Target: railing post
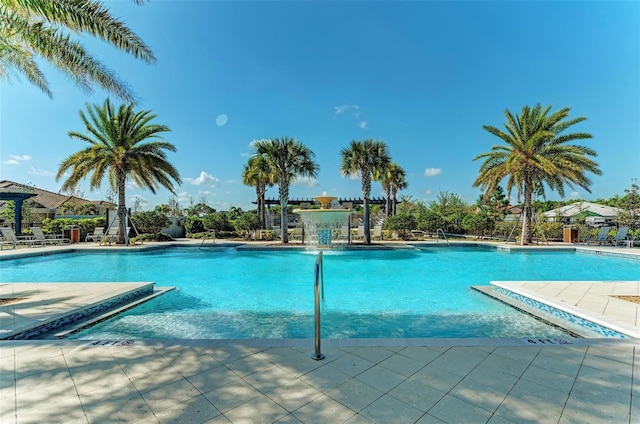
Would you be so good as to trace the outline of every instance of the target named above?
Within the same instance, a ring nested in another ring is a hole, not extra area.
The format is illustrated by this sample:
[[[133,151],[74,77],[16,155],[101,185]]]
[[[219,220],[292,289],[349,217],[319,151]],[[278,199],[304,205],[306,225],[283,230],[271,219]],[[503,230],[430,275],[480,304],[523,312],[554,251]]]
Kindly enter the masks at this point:
[[[315,320],[315,335],[314,339],[315,343],[315,352],[311,357],[315,360],[321,360],[326,357],[321,352],[321,330],[320,307],[320,285],[323,284],[322,257],[322,251],[320,251],[314,267],[314,298]],[[323,286],[321,291],[324,292]]]

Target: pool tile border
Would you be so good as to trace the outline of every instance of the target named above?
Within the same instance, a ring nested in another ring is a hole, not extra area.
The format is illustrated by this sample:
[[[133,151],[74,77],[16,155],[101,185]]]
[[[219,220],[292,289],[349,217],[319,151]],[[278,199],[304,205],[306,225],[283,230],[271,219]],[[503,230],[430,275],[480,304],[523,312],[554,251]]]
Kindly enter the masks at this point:
[[[491,281],[490,286],[490,291],[478,290],[486,294],[542,319],[552,323],[584,337],[623,338],[640,338],[640,332],[625,328],[611,322],[606,322],[596,317],[572,308],[550,303],[531,294],[520,292],[517,288],[509,286],[509,282],[499,282]]]

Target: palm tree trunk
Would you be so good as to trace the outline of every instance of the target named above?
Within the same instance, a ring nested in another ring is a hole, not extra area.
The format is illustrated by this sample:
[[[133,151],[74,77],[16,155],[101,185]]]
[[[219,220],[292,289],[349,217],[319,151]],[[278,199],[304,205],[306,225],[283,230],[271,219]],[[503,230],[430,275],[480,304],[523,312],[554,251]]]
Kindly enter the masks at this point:
[[[258,184],[256,187],[256,198],[257,210],[260,223],[260,228],[263,228],[263,216],[261,212],[261,198],[260,187]]]
[[[386,195],[385,212],[387,218],[388,217],[395,214],[392,207],[390,190],[388,189],[384,191]]]
[[[532,190],[531,183],[529,178],[525,177],[524,196],[524,201],[523,212],[524,216],[521,237],[521,245],[526,245],[532,243],[532,232],[531,228],[532,220]]]
[[[281,213],[281,235],[283,244],[288,244],[288,217],[287,210],[288,198],[288,194],[289,188],[287,184],[280,182],[279,186],[279,190]]]
[[[363,197],[364,215],[364,235],[366,244],[371,244],[370,225],[370,220],[369,199],[371,188],[371,184],[370,173],[363,173],[362,182]]]
[[[397,199],[396,194],[397,196],[397,191],[393,189],[392,190],[392,214],[394,217],[397,213]]]
[[[126,177],[123,172],[117,170],[118,178],[118,200],[119,204],[118,209],[118,239],[117,244],[125,244],[126,213],[126,207],[125,203],[126,197],[125,193],[126,181]]]

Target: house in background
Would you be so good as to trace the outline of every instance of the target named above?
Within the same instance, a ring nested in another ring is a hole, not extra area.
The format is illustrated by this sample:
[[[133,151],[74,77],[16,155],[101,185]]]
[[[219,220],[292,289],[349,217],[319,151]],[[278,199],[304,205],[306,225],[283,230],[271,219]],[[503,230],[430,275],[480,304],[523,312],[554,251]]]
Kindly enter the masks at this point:
[[[114,203],[98,200],[93,201],[70,195],[56,193],[6,180],[0,181],[0,192],[11,193],[26,193],[31,194],[30,198],[24,201],[23,206],[23,210],[28,210],[28,216],[25,216],[23,227],[41,223],[45,218],[66,217],[82,218],[102,215],[106,215],[108,210],[113,211],[118,207]],[[0,215],[1,217],[7,204],[7,200],[0,200]],[[3,222],[4,226],[13,222]],[[113,212],[109,212],[110,217]]]
[[[543,213],[544,218],[550,222],[562,222],[568,225],[577,223],[575,219],[579,216],[586,216],[585,223],[590,226],[599,227],[615,222],[622,210],[618,208],[593,203],[584,201],[581,201],[557,208]]]

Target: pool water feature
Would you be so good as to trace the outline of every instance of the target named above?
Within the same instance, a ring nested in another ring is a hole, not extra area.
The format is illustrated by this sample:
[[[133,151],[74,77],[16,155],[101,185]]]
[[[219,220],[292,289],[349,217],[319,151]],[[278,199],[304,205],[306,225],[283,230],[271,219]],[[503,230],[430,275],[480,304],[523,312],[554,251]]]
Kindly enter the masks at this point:
[[[564,333],[471,289],[472,285],[486,285],[493,280],[635,280],[640,270],[640,260],[558,252],[504,252],[483,248],[435,247],[422,249],[326,251],[324,255],[325,300],[323,306],[323,338],[429,337],[567,337]],[[158,286],[178,286],[176,290],[79,333],[74,337],[89,339],[143,338],[150,339],[279,338],[311,338],[313,334],[313,267],[316,257],[314,251],[239,251],[234,248],[173,248],[147,252],[125,253],[79,253],[1,261],[3,282],[38,281],[155,281]]]

